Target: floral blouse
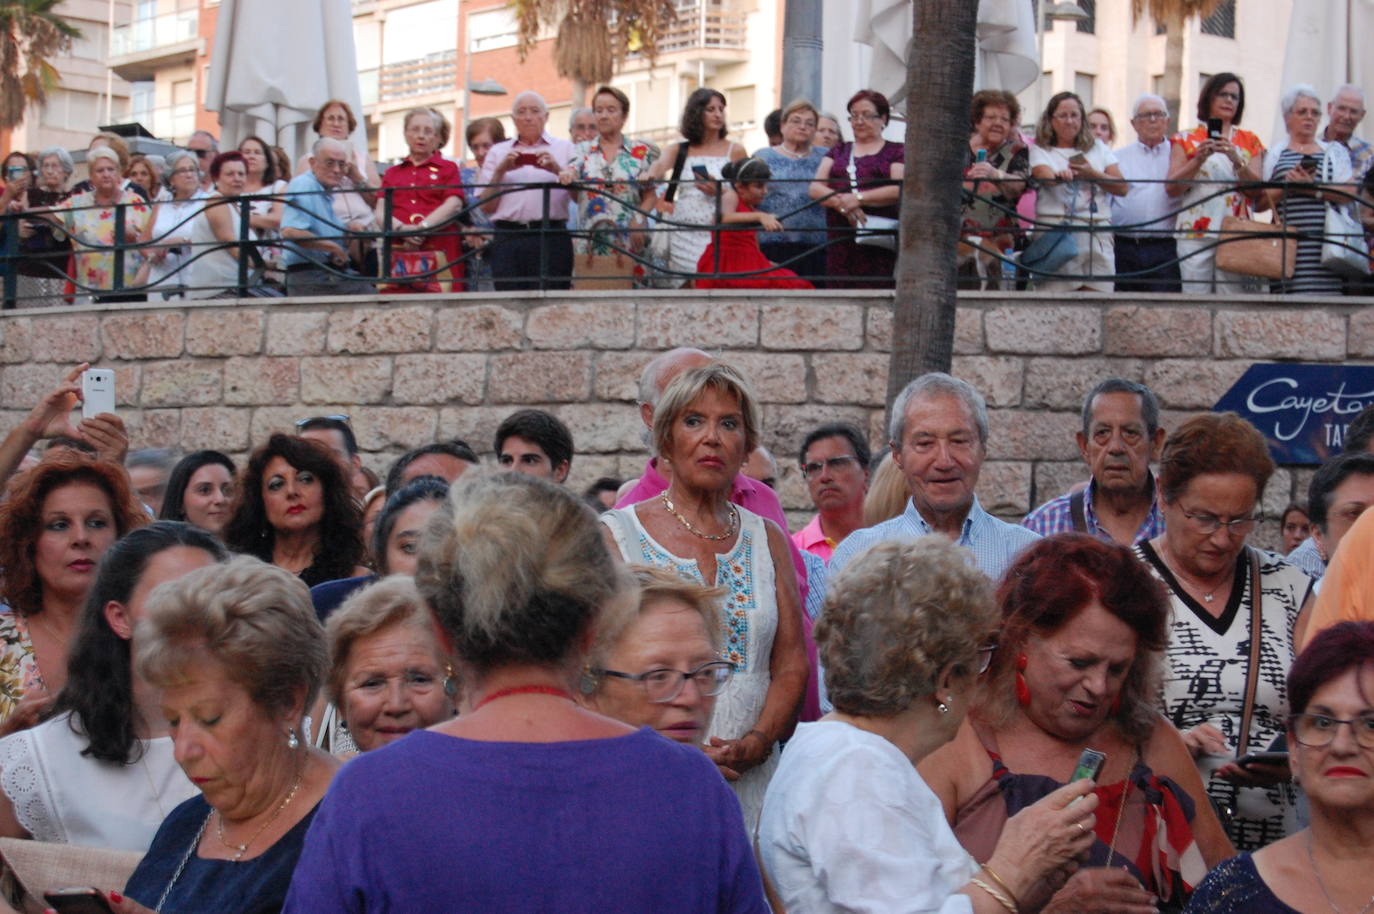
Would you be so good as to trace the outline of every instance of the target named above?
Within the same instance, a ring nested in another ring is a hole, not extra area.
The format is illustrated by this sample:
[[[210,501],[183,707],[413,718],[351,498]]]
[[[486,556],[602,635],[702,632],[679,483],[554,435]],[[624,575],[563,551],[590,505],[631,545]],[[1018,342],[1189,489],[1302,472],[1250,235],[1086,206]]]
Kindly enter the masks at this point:
[[[577,144],[569,166],[578,182],[603,182],[601,191],[583,190],[577,193],[577,226],[583,231],[593,233],[591,238],[574,238],[574,251],[579,254],[588,253],[589,243],[593,254],[611,254],[613,250],[604,234],[606,221],[612,222],[617,229],[626,230],[639,215],[632,206],[637,206],[643,194],[641,182],[661,152],[657,147],[648,142],[626,137],[614,159],[606,160],[599,138]],[[622,247],[627,245],[622,231],[616,243]]]
[[[1213,153],[1193,178],[1197,181],[1208,181],[1220,183],[1191,185],[1183,199],[1177,227],[1186,232],[1185,238],[1198,239],[1214,236],[1221,230],[1222,219],[1227,215],[1247,219],[1252,218],[1249,200],[1233,186],[1240,170],[1222,153]],[[1256,134],[1234,127],[1230,139],[1245,166],[1255,158],[1263,159],[1265,149]],[[1197,154],[1198,147],[1208,139],[1207,125],[1201,125],[1190,131],[1177,134],[1170,139],[1173,145],[1181,147],[1189,160]]]
[[[37,663],[27,624],[22,616],[11,609],[0,610],[0,723],[9,718],[23,697],[29,694],[43,694],[46,690]]]
[[[93,190],[71,196],[56,207],[56,215],[61,219],[68,234],[76,241],[75,278],[78,294],[113,290],[115,254],[112,248],[115,242],[115,206],[102,207],[96,204]],[[126,227],[134,234],[142,233],[151,215],[151,208],[141,196],[126,188],[121,193],[119,203],[128,205],[125,210]],[[142,254],[130,252],[124,255],[124,283],[131,286],[142,261]]]

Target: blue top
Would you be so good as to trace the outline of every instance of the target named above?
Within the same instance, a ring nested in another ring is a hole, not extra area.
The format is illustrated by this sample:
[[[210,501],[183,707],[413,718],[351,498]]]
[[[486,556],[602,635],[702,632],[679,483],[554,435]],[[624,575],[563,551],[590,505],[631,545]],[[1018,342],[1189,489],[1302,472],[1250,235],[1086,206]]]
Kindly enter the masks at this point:
[[[983,510],[975,495],[962,527],[961,535],[955,543],[972,551],[976,566],[995,582],[1023,549],[1042,537],[1023,527],[1006,523]],[[908,499],[906,508],[902,514],[874,526],[854,531],[837,547],[828,564],[827,579],[832,582],[844,566],[860,552],[878,542],[890,539],[912,539],[935,532],[916,509],[912,500]]]
[[[1301,914],[1296,910],[1278,899],[1259,875],[1250,852],[1242,852],[1237,856],[1224,861],[1214,868],[1196,889],[1185,909],[1185,914]]]
[[[318,180],[313,173],[308,171],[292,178],[287,187],[288,198],[283,211],[281,229],[293,228],[308,231],[321,238],[333,239],[345,233],[333,208],[332,195]],[[327,263],[327,257],[323,252],[309,249],[287,242],[284,246],[283,264],[288,267],[309,261],[313,261],[323,264]]]
[[[375,573],[360,576],[331,580],[314,585],[310,589],[310,596],[316,615],[322,623],[356,590],[379,579]]]
[[[289,913],[466,911],[568,914],[614,911],[769,913],[737,800],[706,755],[643,729],[618,738],[552,743],[482,742],[421,730],[352,760],[335,776],[310,832],[286,900]]]
[[[238,862],[204,858],[192,853],[162,908],[162,914],[270,914],[280,911],[307,832],[316,810],[312,811],[260,856]],[[198,838],[212,808],[199,794],[175,807],[159,828],[148,851],[127,882],[123,894],[150,908],[156,906],[181,861]]]
[[[1326,563],[1318,549],[1313,538],[1309,536],[1292,551],[1286,557],[1289,562],[1296,565],[1313,577],[1319,580],[1325,575]]]
[[[1071,506],[1072,495],[1067,494],[1052,499],[1033,511],[1022,521],[1022,525],[1043,537],[1074,530]],[[1153,475],[1148,483],[1153,494],[1150,510],[1134,536],[1133,543],[1152,540],[1164,532],[1165,522],[1159,503]],[[1084,518],[1088,533],[1106,542],[1114,542],[1113,538],[1098,521],[1094,507],[1096,483],[1094,479],[1084,491]]]
[[[768,164],[771,174],[766,194],[757,210],[778,216],[788,231],[775,233],[758,232],[759,243],[804,243],[818,245],[826,243],[824,209],[809,197],[809,186],[828,150],[819,147],[812,147],[810,154],[802,158],[792,158],[771,147],[757,151],[754,156]]]

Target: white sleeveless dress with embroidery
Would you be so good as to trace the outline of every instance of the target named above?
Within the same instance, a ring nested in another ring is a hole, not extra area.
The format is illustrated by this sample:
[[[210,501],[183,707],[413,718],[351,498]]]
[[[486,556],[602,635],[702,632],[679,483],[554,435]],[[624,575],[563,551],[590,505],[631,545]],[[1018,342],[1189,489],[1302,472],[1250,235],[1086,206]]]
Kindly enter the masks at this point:
[[[717,557],[716,580],[705,582],[695,560],[681,558],[667,551],[647,533],[632,506],[607,512],[600,517],[611,532],[626,562],[668,567],[693,580],[726,588],[728,592],[722,605],[721,626],[722,658],[735,664],[736,671],[726,689],[718,696],[706,738],[738,739],[756,726],[771,682],[770,659],[778,619],[774,568],[763,518],[740,507],[740,533],[733,548]],[[757,824],[768,783],[779,762],[776,745],[768,759],[731,784],[739,800],[751,835]]]

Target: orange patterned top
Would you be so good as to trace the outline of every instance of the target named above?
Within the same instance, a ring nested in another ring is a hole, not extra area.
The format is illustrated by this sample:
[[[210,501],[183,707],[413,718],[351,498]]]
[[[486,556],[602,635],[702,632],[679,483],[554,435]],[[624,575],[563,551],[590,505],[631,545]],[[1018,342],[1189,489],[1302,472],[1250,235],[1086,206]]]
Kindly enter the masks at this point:
[[[1213,153],[1193,178],[1197,181],[1217,182],[1191,185],[1182,202],[1177,225],[1187,238],[1198,239],[1213,236],[1220,231],[1222,218],[1229,215],[1247,219],[1252,218],[1249,200],[1233,186],[1238,177],[1238,170],[1230,159],[1220,153]],[[1256,135],[1240,128],[1234,128],[1230,138],[1245,166],[1264,156],[1264,147]],[[1182,148],[1188,158],[1192,159],[1208,137],[1206,125],[1200,125],[1191,131],[1178,133],[1170,139],[1173,144]]]

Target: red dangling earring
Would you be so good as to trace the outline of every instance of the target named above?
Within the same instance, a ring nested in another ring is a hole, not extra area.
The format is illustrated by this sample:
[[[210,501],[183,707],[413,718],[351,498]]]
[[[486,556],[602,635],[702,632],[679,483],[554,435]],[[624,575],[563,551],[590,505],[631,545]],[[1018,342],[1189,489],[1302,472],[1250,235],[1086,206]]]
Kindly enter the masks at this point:
[[[1020,653],[1016,661],[1015,685],[1016,699],[1020,707],[1028,707],[1032,701],[1029,689],[1022,674],[1027,666],[1027,658],[1024,653]]]

